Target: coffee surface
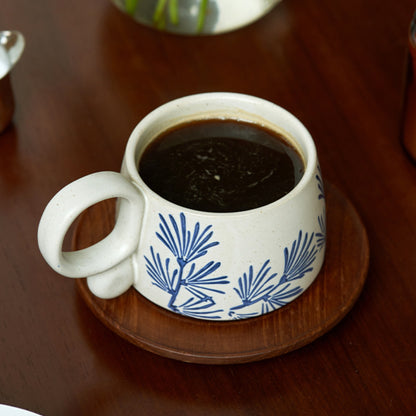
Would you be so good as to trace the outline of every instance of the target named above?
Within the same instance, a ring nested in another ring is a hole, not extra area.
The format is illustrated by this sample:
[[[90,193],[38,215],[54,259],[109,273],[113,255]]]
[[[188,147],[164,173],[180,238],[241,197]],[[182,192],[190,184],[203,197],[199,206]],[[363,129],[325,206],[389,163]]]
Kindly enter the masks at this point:
[[[164,198],[181,206],[208,212],[233,212],[247,210],[263,206],[277,200],[292,190],[303,176],[304,166],[301,156],[280,134],[252,123],[230,120],[215,119],[194,121],[173,127],[155,139],[145,150],[139,162],[139,173],[145,183],[154,191]]]

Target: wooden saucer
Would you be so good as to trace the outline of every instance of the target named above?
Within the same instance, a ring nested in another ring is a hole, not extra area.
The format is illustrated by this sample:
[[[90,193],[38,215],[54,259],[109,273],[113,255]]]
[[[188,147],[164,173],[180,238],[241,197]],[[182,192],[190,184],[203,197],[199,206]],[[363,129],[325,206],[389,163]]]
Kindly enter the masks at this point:
[[[366,231],[354,207],[336,187],[326,183],[327,220],[327,242],[325,263],[314,283],[298,298],[284,307],[263,316],[244,320],[225,322],[206,321],[185,317],[161,308],[150,302],[132,288],[116,299],[104,300],[96,297],[89,291],[85,279],[77,279],[77,286],[82,297],[94,314],[112,331],[141,348],[163,356],[187,362],[210,364],[226,364],[250,362],[284,354],[310,343],[336,325],[350,310],[360,294],[366,278],[369,262],[369,247]],[[110,200],[89,208],[81,217],[74,231],[72,246],[74,250],[83,248],[99,240],[111,231],[114,221],[114,206]]]

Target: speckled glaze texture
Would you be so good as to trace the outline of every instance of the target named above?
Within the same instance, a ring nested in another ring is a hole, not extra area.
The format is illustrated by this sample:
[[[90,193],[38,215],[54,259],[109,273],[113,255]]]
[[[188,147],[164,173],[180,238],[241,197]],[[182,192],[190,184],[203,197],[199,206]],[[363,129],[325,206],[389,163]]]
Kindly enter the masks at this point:
[[[244,319],[271,312],[294,300],[306,290],[318,275],[324,260],[326,239],[325,198],[322,179],[313,139],[299,120],[279,106],[255,97],[231,93],[209,93],[185,97],[166,104],[153,111],[139,123],[131,135],[126,148],[121,173],[101,172],[88,176],[69,185],[57,194],[46,208],[39,227],[39,246],[46,260],[58,273],[71,277],[88,277],[88,286],[93,293],[102,298],[112,298],[120,295],[132,286],[150,301],[173,312],[199,319],[222,320]],[[166,128],[188,120],[218,117],[229,118],[257,123],[284,133],[301,154],[305,163],[305,172],[300,182],[289,194],[271,204],[251,210],[232,213],[213,213],[196,211],[176,205],[163,199],[144,184],[137,171],[137,163],[146,145]],[[80,212],[94,203],[112,197],[119,197],[116,225],[112,233],[101,242],[87,249],[72,253],[62,253],[61,248],[66,231]]]

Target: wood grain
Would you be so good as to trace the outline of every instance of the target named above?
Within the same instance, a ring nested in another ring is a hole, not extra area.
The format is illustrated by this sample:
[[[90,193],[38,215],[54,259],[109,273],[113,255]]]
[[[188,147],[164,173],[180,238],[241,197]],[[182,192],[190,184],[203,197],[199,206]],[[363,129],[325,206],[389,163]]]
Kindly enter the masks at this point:
[[[297,299],[286,306],[261,317],[231,322],[210,322],[185,317],[157,307],[133,289],[115,299],[109,300],[99,299],[90,292],[84,278],[76,281],[82,297],[93,312],[105,325],[122,337],[142,348],[163,356],[189,362],[208,364],[225,364],[251,362],[280,355],[298,348],[312,341],[330,329],[341,320],[353,305],[360,293],[367,275],[369,260],[369,248],[367,235],[364,227],[352,204],[334,186],[327,184],[327,249],[324,267],[311,287]],[[72,248],[76,250],[87,247],[112,230],[115,212],[113,203],[105,201],[90,208],[81,218],[74,233]]]

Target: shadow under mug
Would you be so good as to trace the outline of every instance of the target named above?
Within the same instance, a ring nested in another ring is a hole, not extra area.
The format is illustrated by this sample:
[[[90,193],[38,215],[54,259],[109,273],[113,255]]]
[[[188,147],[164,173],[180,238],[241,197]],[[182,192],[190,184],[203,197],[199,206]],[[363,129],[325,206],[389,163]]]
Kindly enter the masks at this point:
[[[59,191],[46,207],[39,224],[38,239],[40,250],[49,265],[58,273],[73,278],[87,277],[89,289],[99,298],[112,298],[120,295],[132,286],[142,295],[159,306],[186,316],[210,320],[226,320],[250,318],[276,310],[300,296],[316,278],[324,261],[326,236],[325,195],[314,142],[308,131],[296,117],[277,105],[256,97],[232,93],[205,93],[181,98],[163,105],[146,116],[133,130],[126,147],[121,172],[98,172],[75,181]],[[166,200],[151,190],[140,177],[137,167],[140,157],[147,145],[167,129],[187,121],[219,118],[239,120],[258,124],[282,133],[298,150],[304,160],[305,172],[296,187],[283,197],[262,207],[245,211],[221,213],[199,211],[180,206]],[[118,205],[115,227],[109,235],[93,246],[74,252],[62,252],[64,238],[74,220],[87,208],[103,200],[118,197]]]

